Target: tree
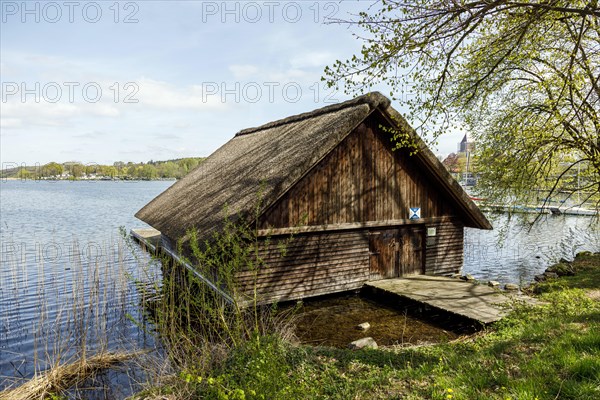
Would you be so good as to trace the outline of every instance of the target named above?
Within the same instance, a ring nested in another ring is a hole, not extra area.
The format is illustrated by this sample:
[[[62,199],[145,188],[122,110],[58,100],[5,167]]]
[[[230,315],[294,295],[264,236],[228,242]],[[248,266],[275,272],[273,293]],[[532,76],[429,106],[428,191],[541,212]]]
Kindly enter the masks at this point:
[[[482,189],[490,199],[528,201],[538,195],[532,188],[546,191],[548,198],[562,191],[568,196],[580,192],[582,201],[591,200],[598,210],[600,199],[600,13],[597,0],[575,1],[553,0],[516,1],[504,0],[442,1],[418,0],[409,2],[385,0],[358,15],[356,21],[339,21],[353,24],[366,33],[361,54],[326,68],[324,78],[331,87],[343,85],[346,92],[363,92],[378,84],[388,84],[393,100],[403,100],[408,110],[408,119],[422,136],[428,132],[430,141],[434,141],[446,131],[465,128],[477,140]],[[586,176],[575,185],[572,178],[573,172],[584,169]],[[412,87],[415,96],[399,99],[407,87]],[[405,144],[402,137],[396,134],[399,147]]]
[[[156,179],[157,177],[157,171],[155,166],[151,164],[147,164],[140,168],[141,169],[138,176],[143,179],[149,180]]]
[[[177,177],[178,169],[178,165],[171,161],[168,161],[163,163],[159,164],[158,171],[160,171],[159,173],[160,177],[165,178],[173,178]]]
[[[18,172],[17,175],[17,176],[19,179],[24,180],[31,179],[31,172],[26,169],[25,167],[21,167]]]
[[[195,158],[183,158],[178,161],[178,164],[181,170],[181,176],[183,176],[193,169],[199,164],[199,160]]]
[[[74,162],[76,163],[69,163],[69,167],[70,175],[71,173],[73,179],[78,179],[83,176],[83,175],[85,171],[85,166],[79,163]]]
[[[59,164],[55,162],[50,162],[42,167],[42,170],[40,175],[44,177],[59,177],[63,172],[63,165]]]
[[[126,169],[126,175],[131,178],[139,178],[140,176],[141,168],[143,167],[134,164],[132,163],[128,163],[129,166]]]
[[[118,171],[117,168],[118,167],[105,165],[106,166],[101,166],[101,174],[106,177],[114,178],[118,175]]]
[[[84,169],[84,173],[89,176],[92,175],[100,173],[101,170],[103,166],[102,166],[98,164],[93,163],[85,165]]]

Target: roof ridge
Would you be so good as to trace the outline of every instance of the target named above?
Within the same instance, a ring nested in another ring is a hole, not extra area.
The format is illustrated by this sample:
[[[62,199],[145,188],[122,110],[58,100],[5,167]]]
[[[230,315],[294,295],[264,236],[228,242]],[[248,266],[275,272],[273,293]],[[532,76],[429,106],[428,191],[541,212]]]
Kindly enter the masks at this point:
[[[369,105],[370,109],[372,110],[380,106],[385,109],[391,105],[391,101],[385,96],[377,91],[373,91],[344,102],[333,104],[311,111],[291,116],[270,122],[257,127],[244,129],[238,132],[235,137],[251,134],[260,131],[312,118],[341,110],[347,108],[365,104]]]

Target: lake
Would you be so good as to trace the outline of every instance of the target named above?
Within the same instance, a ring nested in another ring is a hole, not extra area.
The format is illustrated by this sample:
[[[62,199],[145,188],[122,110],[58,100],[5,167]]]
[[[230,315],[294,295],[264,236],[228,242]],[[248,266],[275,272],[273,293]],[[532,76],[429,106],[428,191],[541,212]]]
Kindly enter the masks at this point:
[[[153,335],[140,328],[145,315],[140,304],[145,293],[138,288],[160,283],[160,266],[124,239],[123,232],[146,225],[132,215],[174,182],[170,181],[78,181],[39,182],[2,181],[0,188],[0,389],[30,377],[38,370],[43,370],[60,356],[64,361],[84,347],[92,351],[104,348],[116,350],[131,350],[157,347]],[[465,271],[482,280],[521,283],[530,281],[550,263],[562,258],[571,258],[580,250],[600,251],[600,236],[597,222],[588,217],[560,216],[546,216],[531,228],[527,223],[528,215],[509,218],[502,214],[490,216],[496,229],[492,231],[465,230]],[[112,371],[105,378],[111,398],[122,398],[136,389],[132,382],[143,381],[145,377],[136,375],[139,371],[133,368],[124,372]],[[359,309],[365,305],[356,305],[351,301],[342,307],[337,303],[326,305],[332,309]],[[404,317],[382,309],[385,319],[406,321]]]
[[[465,228],[465,255],[463,273],[472,275],[479,280],[494,280],[505,283],[525,284],[534,281],[534,276],[543,272],[550,264],[558,262],[562,258],[572,260],[577,253],[583,251],[600,252],[600,225],[597,218],[581,216],[572,216],[545,214],[539,217],[535,224],[531,224],[537,216],[533,214],[515,214],[511,217],[501,213],[489,213],[488,218],[494,227],[493,231],[483,231],[469,228]]]
[[[0,389],[32,376],[36,370],[43,370],[58,359],[67,360],[84,347],[90,354],[100,349],[133,350],[157,347],[153,336],[139,327],[144,315],[140,303],[143,295],[138,286],[160,282],[160,266],[153,262],[135,246],[129,246],[119,228],[127,232],[132,228],[147,226],[134,217],[134,213],[154,197],[171,185],[174,181],[53,181],[5,181],[0,183],[0,316]],[[123,398],[137,388],[130,384],[141,378],[135,374],[142,373],[133,367],[124,372],[112,371],[103,378],[112,392],[108,398]]]

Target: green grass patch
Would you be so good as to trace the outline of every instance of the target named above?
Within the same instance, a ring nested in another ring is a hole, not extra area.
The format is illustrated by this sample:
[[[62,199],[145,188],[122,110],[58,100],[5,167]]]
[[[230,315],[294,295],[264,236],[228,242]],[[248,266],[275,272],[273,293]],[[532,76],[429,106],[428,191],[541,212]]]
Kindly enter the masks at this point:
[[[570,399],[600,399],[600,300],[596,296],[600,286],[600,255],[585,254],[577,257],[573,264],[577,274],[538,285],[539,298],[546,303],[539,306],[518,305],[509,316],[482,332],[450,343],[397,350],[384,349],[355,351],[330,348],[316,348],[293,345],[274,335],[258,335],[232,350],[223,362],[200,375],[183,370],[175,384],[187,398],[242,399],[456,399],[517,399],[521,400]]]

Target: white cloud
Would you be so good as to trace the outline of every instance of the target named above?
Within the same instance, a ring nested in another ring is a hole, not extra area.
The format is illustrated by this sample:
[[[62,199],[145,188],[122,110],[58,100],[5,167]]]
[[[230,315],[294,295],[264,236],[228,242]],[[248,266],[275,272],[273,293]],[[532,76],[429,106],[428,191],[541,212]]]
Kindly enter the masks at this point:
[[[0,120],[0,128],[5,129],[16,128],[20,128],[22,125],[22,120],[19,118],[7,118],[1,117]]]
[[[27,102],[14,101],[4,103],[2,108],[3,120],[13,121],[17,120],[21,121],[20,126],[31,125],[56,126],[64,125],[65,120],[80,114],[80,108],[73,104],[38,102]]]
[[[226,107],[221,101],[219,96],[210,95],[205,93],[206,86],[196,85],[189,86],[185,88],[178,88],[173,85],[164,82],[146,78],[143,78],[138,81],[139,91],[136,96],[139,100],[139,105],[146,106],[175,109],[191,109],[202,110]]]
[[[98,103],[91,103],[85,104],[82,108],[82,112],[90,115],[104,117],[117,117],[121,114],[118,106],[122,107],[128,104],[108,104],[100,102]]]

